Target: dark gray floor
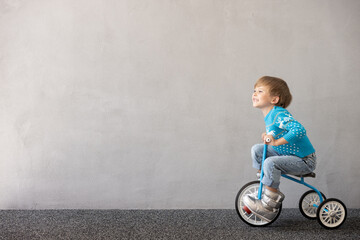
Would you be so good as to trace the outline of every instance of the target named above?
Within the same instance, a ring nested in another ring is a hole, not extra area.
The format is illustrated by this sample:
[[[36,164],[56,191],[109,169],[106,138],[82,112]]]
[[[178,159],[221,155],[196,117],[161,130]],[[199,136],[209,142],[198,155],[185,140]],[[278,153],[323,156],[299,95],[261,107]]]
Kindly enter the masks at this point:
[[[284,209],[279,217],[271,226],[259,228],[251,227],[242,222],[234,210],[38,210],[30,211],[14,210],[0,211],[0,239],[253,239],[338,239],[360,239],[360,209],[348,209],[347,221],[337,230],[327,230],[323,228],[315,221],[309,220],[303,217],[298,209]]]

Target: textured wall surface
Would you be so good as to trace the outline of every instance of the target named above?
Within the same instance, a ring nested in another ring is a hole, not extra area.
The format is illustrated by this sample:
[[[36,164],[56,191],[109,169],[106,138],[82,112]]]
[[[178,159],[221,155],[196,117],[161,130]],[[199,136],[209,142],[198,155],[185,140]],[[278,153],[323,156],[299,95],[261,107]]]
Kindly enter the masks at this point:
[[[287,80],[294,98],[289,108],[295,118],[305,126],[318,155],[317,178],[309,180],[329,197],[339,198],[351,208],[360,208],[359,180],[360,164],[357,153],[360,117],[359,97],[360,85],[360,1],[312,0],[241,0],[146,0],[142,1],[94,0],[0,0],[0,209],[86,208],[154,209],[175,208],[233,208],[235,195],[241,186],[255,178],[255,170],[251,168],[250,147],[259,141],[264,128],[261,111],[252,108],[251,97],[254,82],[263,75],[277,76]],[[300,196],[306,189],[283,179],[281,189],[286,194],[285,207],[297,207]]]

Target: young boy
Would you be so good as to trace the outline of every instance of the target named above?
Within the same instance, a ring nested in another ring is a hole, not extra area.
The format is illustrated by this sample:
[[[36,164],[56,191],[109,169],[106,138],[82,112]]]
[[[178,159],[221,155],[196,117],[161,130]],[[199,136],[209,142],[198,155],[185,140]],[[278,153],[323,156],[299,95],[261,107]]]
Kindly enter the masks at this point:
[[[253,107],[260,109],[265,117],[266,131],[261,137],[264,144],[258,144],[254,145],[251,150],[253,167],[260,171],[264,145],[268,144],[267,158],[264,163],[264,174],[262,182],[265,186],[263,197],[260,201],[256,197],[249,195],[245,196],[243,200],[245,204],[252,213],[266,221],[271,221],[277,214],[277,212],[285,196],[278,189],[279,187],[281,174],[303,175],[312,172],[316,166],[316,159],[315,150],[307,137],[305,128],[293,118],[291,114],[286,110],[292,99],[290,91],[285,81],[274,77],[264,76],[255,83],[254,90],[252,97]],[[264,143],[267,138],[271,140],[269,143]]]

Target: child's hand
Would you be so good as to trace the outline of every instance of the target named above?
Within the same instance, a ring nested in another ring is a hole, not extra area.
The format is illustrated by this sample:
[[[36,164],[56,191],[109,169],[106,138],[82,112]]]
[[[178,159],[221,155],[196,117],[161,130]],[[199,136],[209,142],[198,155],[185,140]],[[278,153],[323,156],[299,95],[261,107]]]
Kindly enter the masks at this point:
[[[272,135],[265,135],[267,134],[263,135],[263,140],[264,144],[267,144],[272,146],[276,146],[275,143],[276,141]],[[266,139],[270,139],[270,142],[266,142]]]
[[[262,141],[266,141],[265,140],[266,133],[264,133],[266,132],[262,133],[261,137]]]

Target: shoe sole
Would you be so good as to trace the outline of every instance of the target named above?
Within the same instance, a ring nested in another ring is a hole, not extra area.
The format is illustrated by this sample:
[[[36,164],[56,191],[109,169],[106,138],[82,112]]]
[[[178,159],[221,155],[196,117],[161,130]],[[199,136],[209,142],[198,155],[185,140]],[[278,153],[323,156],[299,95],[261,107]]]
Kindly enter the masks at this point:
[[[246,205],[245,205],[251,212],[252,213],[261,219],[268,222],[271,222],[271,220],[269,220],[266,218],[253,211],[251,208]]]
[[[276,217],[278,215],[274,215],[276,216],[271,220],[270,220],[259,214],[253,211],[248,205],[247,203],[246,205],[246,199],[243,200],[244,206],[245,206],[249,209],[248,210],[252,211],[250,212],[252,213],[261,219],[267,222],[269,222],[273,221]],[[243,210],[247,212],[245,209]]]

